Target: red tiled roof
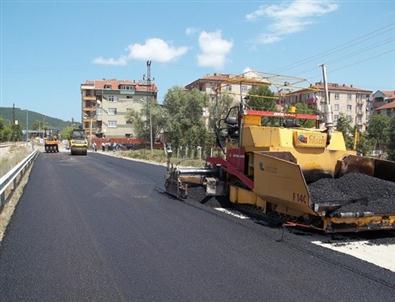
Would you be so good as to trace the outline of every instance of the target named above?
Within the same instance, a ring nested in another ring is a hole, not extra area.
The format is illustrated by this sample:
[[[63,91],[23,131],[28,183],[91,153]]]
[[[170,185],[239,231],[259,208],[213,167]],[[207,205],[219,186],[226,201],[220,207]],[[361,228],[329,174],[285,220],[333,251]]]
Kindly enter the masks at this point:
[[[395,101],[388,103],[382,106],[377,108],[376,110],[380,110],[391,109],[395,109]]]
[[[225,81],[229,79],[231,75],[229,74],[215,74],[211,75],[207,75],[194,81],[190,83],[185,86],[186,88],[194,86],[201,82],[205,83],[208,82],[216,81],[220,82]]]
[[[155,84],[151,84],[150,87],[145,83],[135,81],[127,80],[120,80],[113,79],[109,80],[88,80],[80,86],[92,86],[92,89],[104,89],[105,85],[111,85],[111,89],[114,90],[119,90],[119,85],[129,85],[134,86],[135,90],[141,92],[146,92],[148,87],[148,91],[153,92],[157,92],[157,88]]]
[[[331,91],[352,92],[356,93],[357,92],[368,94],[370,94],[373,92],[370,90],[363,89],[355,87],[351,85],[340,84],[334,83],[328,83],[328,90]],[[308,88],[304,88],[296,91],[291,94],[299,93],[304,91],[308,91],[311,92],[314,90],[318,90],[323,91],[324,89],[324,85],[322,82],[318,82],[314,84],[316,85],[312,85]]]
[[[385,97],[391,99],[395,98],[395,90],[393,91],[381,91],[384,93]]]
[[[354,87],[351,85],[342,84],[332,83],[328,83],[328,90],[331,91],[344,91],[361,92],[372,93],[372,91],[360,88]],[[324,84],[321,82],[317,82],[319,83],[314,83],[316,84],[312,87],[314,88],[322,90],[324,89]]]

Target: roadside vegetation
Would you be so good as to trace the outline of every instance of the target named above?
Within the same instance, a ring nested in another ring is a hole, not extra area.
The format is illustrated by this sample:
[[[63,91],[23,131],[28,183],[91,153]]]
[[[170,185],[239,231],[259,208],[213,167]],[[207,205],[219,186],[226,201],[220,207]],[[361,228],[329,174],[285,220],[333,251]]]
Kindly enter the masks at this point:
[[[355,149],[360,154],[366,156],[372,154],[373,150],[379,151],[386,154],[388,160],[395,160],[395,117],[389,118],[388,116],[377,114],[372,115],[369,120],[366,131],[361,132],[355,127],[351,127],[351,122],[344,114],[340,114],[336,125],[336,129],[342,132],[348,149]]]
[[[0,117],[0,142],[15,141],[19,141],[21,140],[23,135],[21,126],[18,124],[12,124],[12,123],[5,120]]]
[[[4,175],[14,167],[29,154],[30,150],[30,149],[25,146],[19,145],[14,145],[9,147],[1,148],[0,151],[0,178]]]
[[[142,150],[120,151],[118,153],[120,156],[144,160],[151,161],[159,163],[167,163],[167,157],[164,150],[155,150],[151,151],[146,149],[140,149]],[[204,160],[190,158],[172,157],[170,162],[176,165],[196,167],[200,167],[204,165]]]

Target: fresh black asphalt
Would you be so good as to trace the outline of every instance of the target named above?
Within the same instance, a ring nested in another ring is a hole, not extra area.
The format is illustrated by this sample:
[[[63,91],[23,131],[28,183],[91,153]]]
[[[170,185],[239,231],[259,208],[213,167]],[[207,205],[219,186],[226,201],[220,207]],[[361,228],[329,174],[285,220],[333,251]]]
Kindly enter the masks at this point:
[[[65,153],[40,154],[33,168],[29,180],[0,247],[0,301],[393,301],[395,294],[395,274],[389,271],[349,256],[331,251],[311,244],[312,238],[286,232],[283,240],[279,242],[282,230],[234,218],[193,202],[180,202],[160,192],[163,182],[164,167],[115,158],[91,153],[86,156],[71,156]]]

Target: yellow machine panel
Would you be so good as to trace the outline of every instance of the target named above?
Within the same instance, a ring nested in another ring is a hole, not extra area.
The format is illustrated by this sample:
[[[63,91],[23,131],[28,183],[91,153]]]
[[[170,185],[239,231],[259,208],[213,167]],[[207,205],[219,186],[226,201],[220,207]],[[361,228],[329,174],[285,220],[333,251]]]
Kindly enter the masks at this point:
[[[293,134],[294,143],[295,147],[308,148],[325,148],[327,143],[327,135],[326,133],[307,131],[294,131]]]
[[[288,208],[293,212],[306,213],[313,215],[316,215],[311,208],[310,195],[302,171],[298,165],[281,159],[257,152],[254,152],[254,186],[253,191],[267,201],[276,203]]]
[[[244,123],[245,125],[249,125],[260,126],[261,124],[262,117],[260,116],[248,115],[244,117]]]

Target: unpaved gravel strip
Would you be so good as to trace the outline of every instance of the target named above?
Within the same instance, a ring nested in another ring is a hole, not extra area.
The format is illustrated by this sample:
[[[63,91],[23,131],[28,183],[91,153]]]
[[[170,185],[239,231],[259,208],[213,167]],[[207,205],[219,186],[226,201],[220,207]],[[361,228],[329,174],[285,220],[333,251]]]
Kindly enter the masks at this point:
[[[20,181],[17,187],[13,193],[11,193],[12,195],[9,201],[4,206],[1,212],[0,213],[0,246],[3,239],[8,225],[11,219],[15,209],[21,196],[22,196],[24,188],[27,183],[28,182],[30,173],[33,166],[32,164]]]

